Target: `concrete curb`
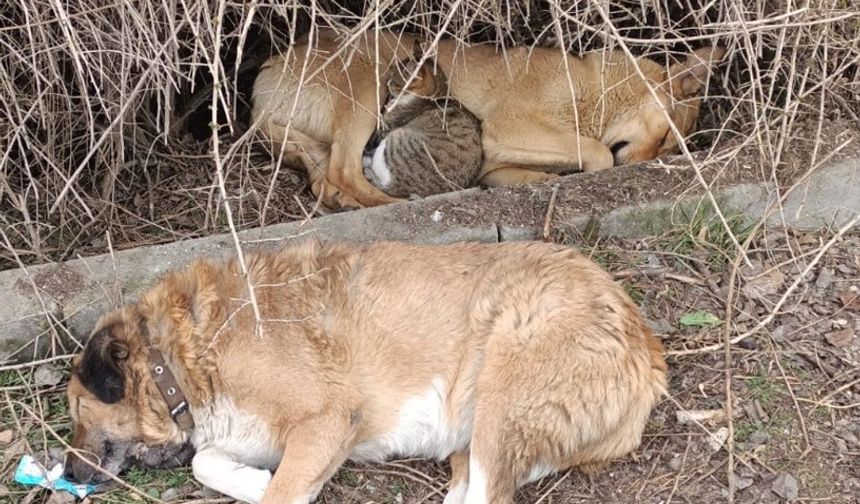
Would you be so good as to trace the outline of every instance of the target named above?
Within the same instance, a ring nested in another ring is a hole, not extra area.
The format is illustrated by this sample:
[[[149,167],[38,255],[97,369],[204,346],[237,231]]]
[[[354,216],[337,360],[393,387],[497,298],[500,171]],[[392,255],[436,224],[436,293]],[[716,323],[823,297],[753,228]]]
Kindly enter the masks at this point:
[[[6,298],[0,309],[0,365],[37,359],[49,354],[74,351],[73,339],[86,337],[101,313],[136,296],[167,271],[200,256],[218,257],[235,251],[231,235],[216,236],[121,251],[112,254],[0,272],[0,287]],[[324,216],[303,223],[293,222],[239,232],[243,248],[271,248],[302,236],[314,236],[324,242],[334,240],[361,242],[396,240],[430,244],[463,241],[493,242],[536,239],[542,230],[549,191],[547,186],[486,190],[470,189],[413,202]],[[841,160],[818,170],[786,199],[780,212],[774,212],[768,222],[806,229],[842,225],[860,212],[860,158]],[[701,193],[671,199],[640,197],[638,203],[598,212],[557,212],[556,219],[575,230],[595,229],[599,236],[639,237],[657,234],[689,220],[694,213],[710,208]],[[777,203],[779,192],[764,184],[740,184],[713,191],[724,214],[742,213],[751,219],[759,219]],[[523,206],[522,210],[503,216],[464,208],[487,198]],[[587,174],[595,178],[589,180],[578,174],[558,180],[561,188],[571,184],[598,183],[602,174]],[[616,169],[630,179],[643,177],[642,168]],[[468,219],[456,218],[458,211],[470,214]],[[689,172],[679,178],[690,183]]]

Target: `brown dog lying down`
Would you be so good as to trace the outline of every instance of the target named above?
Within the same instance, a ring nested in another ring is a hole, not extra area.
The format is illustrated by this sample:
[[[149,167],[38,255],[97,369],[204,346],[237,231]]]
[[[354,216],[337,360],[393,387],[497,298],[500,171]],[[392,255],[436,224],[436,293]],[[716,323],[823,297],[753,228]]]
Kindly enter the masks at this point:
[[[345,460],[380,461],[393,456],[450,459],[453,477],[445,504],[511,503],[516,487],[569,467],[593,469],[638,447],[648,416],[667,384],[663,349],[623,290],[599,267],[573,249],[544,243],[431,246],[384,243],[375,245],[296,246],[246,257],[261,318],[260,332],[238,262],[197,261],[185,270],[171,273],[134,303],[104,316],[75,364],[68,392],[74,427],[73,447],[97,457],[104,469],[115,474],[133,463],[152,466],[180,463],[196,450],[192,464],[195,477],[205,485],[246,503],[309,503]],[[65,476],[84,483],[108,479],[79,456],[70,454]]]
[[[460,48],[455,40],[440,40],[435,60],[449,79],[451,95],[482,121],[484,158],[481,183],[494,187],[545,180],[576,169],[593,171],[651,159],[678,149],[677,139],[669,126],[664,108],[683,136],[692,133],[698,117],[701,91],[713,67],[724,56],[724,49],[707,47],[690,54],[684,62],[665,67],[643,57],[634,63],[621,51],[593,52],[581,59],[556,49],[520,47],[502,51],[486,44]],[[305,40],[290,49],[286,56],[275,56],[263,65],[254,85],[252,118],[288,162],[306,167],[313,191],[328,207],[377,205],[396,201],[368,183],[362,171],[362,151],[376,128],[380,94],[385,90],[380,80],[397,61],[410,55],[415,38],[388,32],[365,32],[348,45],[332,31],[319,30],[310,44]]]

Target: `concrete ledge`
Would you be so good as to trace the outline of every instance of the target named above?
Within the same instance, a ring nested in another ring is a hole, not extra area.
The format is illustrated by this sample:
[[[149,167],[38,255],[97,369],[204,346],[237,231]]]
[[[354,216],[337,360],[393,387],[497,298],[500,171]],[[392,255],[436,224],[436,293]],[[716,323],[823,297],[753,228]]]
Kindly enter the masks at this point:
[[[0,306],[0,364],[36,359],[52,352],[74,351],[73,339],[86,337],[101,312],[135,297],[165,272],[199,256],[217,257],[235,252],[231,235],[216,236],[122,251],[114,254],[0,272],[0,285],[6,301]],[[363,242],[398,240],[419,243],[448,243],[460,241],[490,242],[535,239],[542,233],[551,187],[547,185],[485,190],[473,189],[400,204],[325,216],[302,223],[294,222],[239,232],[244,249],[276,247],[299,236],[314,236],[323,241],[340,240]],[[574,175],[560,179],[555,220],[576,230],[594,229],[600,236],[638,237],[656,234],[689,221],[691,215],[711,208],[689,170],[668,171],[659,167],[634,167],[593,174]],[[848,158],[823,167],[802,183],[769,219],[769,223],[808,229],[845,224],[860,212],[860,158]],[[758,219],[775,206],[781,192],[768,184],[742,183],[712,190],[724,214],[742,213],[751,220]],[[661,187],[675,188],[668,192],[633,190],[624,195],[628,203],[612,208],[595,188],[614,190],[642,187],[642,180],[659,181]]]

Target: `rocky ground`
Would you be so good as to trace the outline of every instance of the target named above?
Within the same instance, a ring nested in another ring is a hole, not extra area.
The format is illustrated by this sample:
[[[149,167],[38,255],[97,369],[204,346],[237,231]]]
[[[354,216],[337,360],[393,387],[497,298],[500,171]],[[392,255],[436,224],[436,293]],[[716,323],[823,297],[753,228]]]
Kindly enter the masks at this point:
[[[730,490],[738,503],[815,502],[860,503],[860,234],[766,232],[752,240],[745,259],[737,255],[731,238],[719,222],[702,220],[662,236],[639,240],[583,244],[580,239],[556,228],[556,240],[576,244],[616,275],[640,306],[668,349],[671,372],[670,393],[653,414],[641,446],[631,457],[612,464],[604,473],[589,477],[574,471],[550,477],[520,490],[517,503],[728,502]],[[67,502],[66,495],[24,488],[10,481],[21,454],[32,453],[43,460],[63,453],[60,439],[69,440],[69,419],[63,395],[67,366],[63,361],[9,370],[0,373],[0,451],[0,502],[21,503]],[[397,461],[382,465],[344,467],[326,487],[319,502],[334,504],[407,503],[441,503],[447,476],[446,464],[417,461]],[[121,487],[88,497],[90,503],[118,503],[158,499],[171,502],[229,502],[198,487],[188,470],[128,472],[123,478],[134,491]],[[741,242],[749,231],[733,223],[732,230]],[[727,352],[725,338],[735,341]]]

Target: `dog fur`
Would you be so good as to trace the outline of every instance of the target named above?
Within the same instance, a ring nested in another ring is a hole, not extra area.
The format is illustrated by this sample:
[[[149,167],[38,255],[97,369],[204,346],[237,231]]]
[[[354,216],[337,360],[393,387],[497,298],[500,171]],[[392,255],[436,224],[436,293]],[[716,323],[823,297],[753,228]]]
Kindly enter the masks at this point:
[[[72,445],[82,452],[68,456],[66,476],[78,481],[100,481],[107,478],[83,459],[86,453],[112,473],[135,463],[150,466],[175,465],[196,449],[192,464],[195,477],[204,484],[243,502],[309,503],[345,460],[374,462],[398,455],[450,459],[453,478],[445,504],[511,503],[516,487],[570,466],[588,470],[625,455],[637,447],[650,412],[666,387],[666,368],[662,348],[623,289],[595,264],[569,247],[541,243],[429,246],[386,243],[366,246],[306,244],[245,257],[263,324],[258,326],[239,263],[198,260],[185,269],[169,274],[134,303],[102,317],[82,354],[76,358],[68,393],[75,434]],[[187,434],[175,425],[148,371],[149,344],[160,348],[191,406],[196,428]]]
[[[491,45],[461,46],[454,40],[440,40],[436,48],[436,62],[449,78],[451,94],[482,121],[485,162],[481,181],[488,186],[504,186],[546,180],[574,170],[594,171],[651,159],[678,149],[678,140],[667,123],[667,114],[684,137],[694,130],[700,107],[700,94],[715,64],[724,57],[724,49],[709,46],[695,51],[682,62],[666,67],[644,57],[634,62],[622,51],[597,51],[580,58],[547,48],[514,48],[502,51]],[[388,32],[366,32],[347,44],[332,31],[321,30],[290,48],[285,56],[276,55],[263,65],[254,83],[252,118],[286,161],[306,167],[313,192],[328,206],[371,206],[396,201],[371,185],[362,174],[361,155],[377,124],[381,79],[396,61],[409,55],[415,39]]]

